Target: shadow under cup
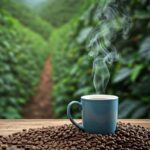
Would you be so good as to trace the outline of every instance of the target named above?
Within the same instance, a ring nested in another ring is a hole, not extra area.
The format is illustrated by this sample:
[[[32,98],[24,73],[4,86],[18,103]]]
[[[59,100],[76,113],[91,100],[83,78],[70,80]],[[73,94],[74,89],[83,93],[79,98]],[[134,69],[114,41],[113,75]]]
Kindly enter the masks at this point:
[[[87,95],[81,97],[81,102],[75,101],[73,101],[68,104],[67,111],[67,115],[70,120],[74,125],[80,129],[90,133],[97,134],[112,134],[115,132],[117,123],[118,109],[118,97],[113,95]],[[82,125],[75,122],[72,117],[71,114],[71,108],[73,104],[75,104],[81,109],[82,113],[82,117],[83,123]]]

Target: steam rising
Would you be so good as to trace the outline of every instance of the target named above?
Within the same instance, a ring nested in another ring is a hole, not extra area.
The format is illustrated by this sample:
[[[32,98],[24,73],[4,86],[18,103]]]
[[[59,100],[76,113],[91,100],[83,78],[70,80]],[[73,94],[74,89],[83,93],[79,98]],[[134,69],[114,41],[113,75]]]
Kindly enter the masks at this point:
[[[105,93],[105,90],[107,85],[109,81],[110,75],[109,70],[107,64],[112,65],[113,62],[118,60],[119,56],[115,47],[113,43],[120,34],[122,38],[126,39],[130,28],[131,26],[131,21],[129,16],[125,7],[125,2],[122,0],[117,0],[108,2],[108,0],[106,0],[104,5],[103,8],[98,7],[96,14],[99,23],[92,31],[89,36],[88,44],[87,47],[89,51],[89,55],[94,58],[93,65],[93,80],[94,86],[96,90],[96,93]]]

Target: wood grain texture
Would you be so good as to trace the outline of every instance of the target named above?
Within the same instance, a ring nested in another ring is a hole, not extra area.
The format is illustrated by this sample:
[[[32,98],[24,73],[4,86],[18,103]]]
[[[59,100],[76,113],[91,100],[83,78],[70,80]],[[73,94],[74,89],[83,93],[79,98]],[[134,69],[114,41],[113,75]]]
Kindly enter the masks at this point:
[[[59,126],[65,124],[70,124],[70,121],[67,119],[19,119],[17,120],[0,120],[0,135],[4,135],[7,136],[7,135],[23,130],[21,129],[37,128],[51,126]],[[135,125],[139,125],[143,126],[147,128],[150,128],[150,119],[122,119],[117,121],[121,121],[125,123],[130,123]],[[77,120],[77,122],[81,122],[81,120]]]

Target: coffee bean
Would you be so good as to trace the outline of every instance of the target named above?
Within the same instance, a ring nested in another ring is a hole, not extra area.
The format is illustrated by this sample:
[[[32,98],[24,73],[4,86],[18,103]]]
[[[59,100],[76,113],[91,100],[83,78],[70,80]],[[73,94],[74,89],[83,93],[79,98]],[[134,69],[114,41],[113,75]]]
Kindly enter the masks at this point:
[[[150,130],[138,125],[139,126],[131,125],[130,123],[126,124],[119,122],[117,126],[117,130],[114,134],[106,135],[105,136],[100,134],[96,135],[97,134],[90,134],[82,131],[72,125],[66,125],[55,127],[46,127],[35,129],[28,129],[30,130],[23,129],[22,132],[18,132],[13,134],[6,137],[0,135],[0,150],[54,150],[106,150],[112,150],[116,149],[123,150],[132,149],[143,150],[150,150]]]
[[[8,146],[6,145],[2,145],[1,149],[2,147],[2,150],[6,150]]]

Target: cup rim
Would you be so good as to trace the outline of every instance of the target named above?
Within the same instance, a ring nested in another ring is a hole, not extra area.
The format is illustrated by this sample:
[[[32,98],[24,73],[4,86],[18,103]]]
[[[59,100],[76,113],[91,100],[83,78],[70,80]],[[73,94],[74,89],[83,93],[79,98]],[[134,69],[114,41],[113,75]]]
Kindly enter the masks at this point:
[[[87,95],[81,96],[81,99],[84,100],[94,100],[98,101],[107,100],[118,100],[118,96],[113,95],[101,94],[90,94],[92,95]]]

